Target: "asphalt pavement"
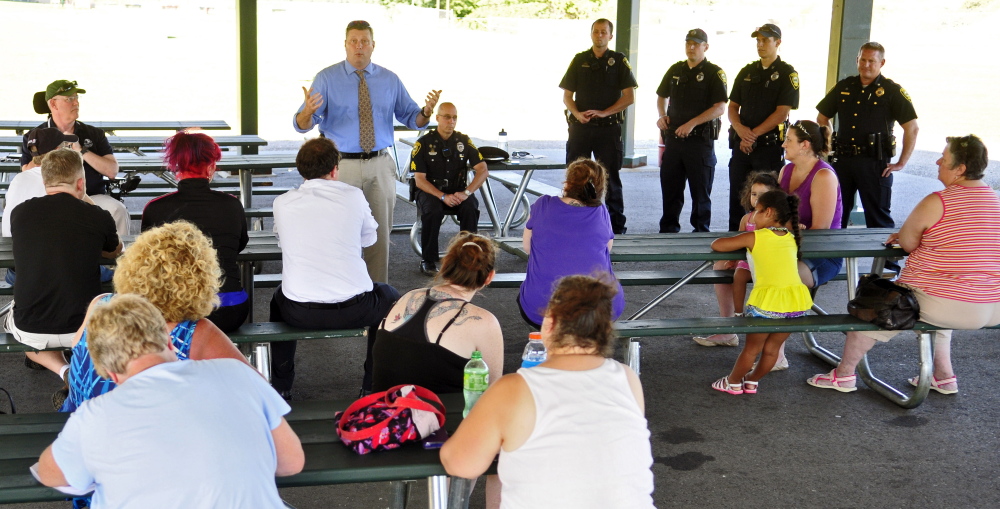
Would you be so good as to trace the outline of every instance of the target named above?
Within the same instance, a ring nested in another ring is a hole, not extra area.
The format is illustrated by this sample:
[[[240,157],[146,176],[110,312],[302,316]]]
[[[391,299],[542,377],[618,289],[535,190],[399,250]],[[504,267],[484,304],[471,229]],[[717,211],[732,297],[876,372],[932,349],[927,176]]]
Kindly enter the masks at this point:
[[[953,358],[960,385],[959,394],[947,396],[932,392],[920,408],[903,410],[864,386],[849,395],[805,385],[806,377],[832,369],[807,352],[799,336],[790,337],[787,346],[790,369],[765,376],[756,395],[731,396],[710,389],[711,382],[728,373],[739,349],[698,347],[689,337],[646,338],[642,342],[643,369],[641,374],[652,441],[657,507],[769,508],[848,507],[996,507],[1000,502],[1000,466],[997,459],[1000,394],[992,382],[1000,354],[1000,332],[960,331],[954,335]],[[302,342],[299,346],[295,398],[301,400],[345,398],[357,395],[365,346],[359,340]],[[387,482],[359,485],[283,489],[282,497],[297,508],[387,508],[389,491]],[[661,209],[657,167],[647,166],[622,171],[629,234],[656,232]],[[21,412],[48,412],[50,394],[62,385],[53,374],[25,369],[20,354],[0,355],[0,385],[12,393]],[[514,289],[485,289],[474,301],[495,314],[504,328],[505,352],[504,372],[516,371],[529,330],[518,314]],[[943,186],[934,179],[936,152],[917,152],[905,173],[897,174],[894,186],[894,217],[898,226],[921,197]],[[875,347],[870,356],[874,371],[885,380],[903,387],[906,378],[918,374],[917,344],[913,333],[904,333],[889,343]],[[666,301],[647,317],[713,316],[718,312],[712,288],[690,285]],[[389,282],[402,292],[428,284],[429,279],[421,275],[407,233],[392,234]],[[720,145],[713,200],[713,230],[722,232],[726,226],[727,155]],[[816,301],[829,312],[845,312],[846,282],[832,282],[820,290]],[[627,315],[653,298],[663,287],[627,287]],[[515,145],[511,147],[562,159],[563,146],[553,142]],[[498,256],[497,272],[524,272],[526,263],[502,251]],[[688,267],[692,264],[620,263],[615,270],[645,270]],[[410,223],[417,217],[413,205],[397,200],[395,223]],[[254,306],[259,320],[266,319],[271,290],[259,290]],[[425,507],[427,497],[424,482],[414,484],[410,507]],[[841,334],[820,334],[820,342],[837,353],[844,342]],[[536,179],[559,186],[561,170],[536,171]],[[297,185],[299,177],[293,170],[273,177],[277,185]],[[280,272],[280,262],[268,262],[262,267],[265,273]],[[22,508],[65,507],[69,504],[23,504]],[[483,507],[482,489],[477,487],[472,507]],[[510,193],[498,192],[499,206],[506,207]],[[458,232],[456,224],[445,224],[442,236]],[[655,165],[655,146],[641,149]],[[294,149],[296,143],[270,145],[269,149]],[[143,202],[129,198],[129,210],[139,210]],[[255,198],[255,206],[268,205],[270,198]],[[687,218],[691,208],[686,206],[681,217]],[[400,155],[408,148],[399,144]]]

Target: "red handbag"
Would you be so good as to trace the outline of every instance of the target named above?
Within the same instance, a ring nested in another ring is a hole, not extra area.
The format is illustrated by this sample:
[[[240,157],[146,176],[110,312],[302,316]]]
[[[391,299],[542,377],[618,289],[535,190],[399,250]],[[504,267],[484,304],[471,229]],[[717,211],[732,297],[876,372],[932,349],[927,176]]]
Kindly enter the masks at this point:
[[[374,451],[395,449],[407,442],[421,439],[440,428],[445,422],[445,407],[436,394],[428,389],[414,385],[398,385],[386,391],[372,394],[359,399],[350,405],[345,411],[336,413],[337,433],[343,443],[359,454],[366,454]],[[430,412],[436,419],[436,426],[431,425],[422,436],[418,428],[415,412]]]

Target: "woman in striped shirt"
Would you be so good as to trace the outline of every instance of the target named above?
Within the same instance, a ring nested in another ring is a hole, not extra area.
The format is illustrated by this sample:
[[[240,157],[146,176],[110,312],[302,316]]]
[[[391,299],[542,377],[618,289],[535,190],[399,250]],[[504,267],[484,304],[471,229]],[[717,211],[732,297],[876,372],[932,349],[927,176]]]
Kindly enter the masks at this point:
[[[977,136],[947,137],[947,145],[938,162],[938,178],[946,188],[924,198],[911,213],[898,233],[890,235],[887,243],[897,243],[910,254],[897,282],[912,289],[920,305],[920,319],[933,325],[958,329],[974,329],[1000,324],[1000,198],[982,179],[989,160],[986,148]],[[877,341],[888,341],[897,331],[848,332],[843,358],[831,373],[819,374],[807,380],[810,385],[845,392],[856,391],[855,367]],[[934,370],[931,388],[944,395],[958,392],[957,379],[952,368],[950,348],[951,329],[936,332],[934,340]],[[908,381],[915,386],[920,381],[915,377]]]

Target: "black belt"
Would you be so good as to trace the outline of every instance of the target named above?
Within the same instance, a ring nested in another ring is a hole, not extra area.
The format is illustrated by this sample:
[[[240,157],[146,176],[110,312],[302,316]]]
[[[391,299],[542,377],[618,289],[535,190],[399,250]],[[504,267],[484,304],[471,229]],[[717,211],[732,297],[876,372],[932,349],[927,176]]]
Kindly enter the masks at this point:
[[[335,303],[312,303],[314,302],[298,303],[298,304],[309,309],[340,309],[351,306],[360,302],[363,297],[368,293],[366,292],[355,296],[341,302]]]
[[[341,159],[353,159],[368,160],[384,155],[389,155],[388,149],[386,148],[373,152],[363,152],[353,153],[341,152]]]

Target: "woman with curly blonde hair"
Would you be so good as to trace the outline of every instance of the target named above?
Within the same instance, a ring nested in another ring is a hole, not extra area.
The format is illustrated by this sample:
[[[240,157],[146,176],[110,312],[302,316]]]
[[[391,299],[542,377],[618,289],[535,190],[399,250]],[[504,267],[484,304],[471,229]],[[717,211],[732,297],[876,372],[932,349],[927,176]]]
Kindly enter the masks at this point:
[[[116,292],[139,294],[159,309],[167,323],[173,348],[179,360],[195,360],[221,358],[232,358],[246,362],[245,358],[223,332],[206,318],[219,303],[217,293],[219,289],[221,272],[215,250],[206,236],[193,223],[178,221],[145,231],[118,260],[114,280]],[[104,294],[94,299],[75,342],[69,377],[70,393],[60,411],[72,412],[84,401],[108,392],[116,386],[113,381],[99,377],[93,365],[88,351],[86,328],[91,313],[96,303],[110,298],[111,294]]]

